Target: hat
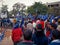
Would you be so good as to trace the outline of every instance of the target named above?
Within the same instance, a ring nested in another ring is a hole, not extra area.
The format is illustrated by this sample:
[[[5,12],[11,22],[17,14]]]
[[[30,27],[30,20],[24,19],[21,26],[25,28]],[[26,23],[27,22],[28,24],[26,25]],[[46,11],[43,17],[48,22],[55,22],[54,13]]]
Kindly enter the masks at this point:
[[[42,28],[42,25],[41,24],[37,24],[36,27],[36,29],[39,29],[36,31],[40,30],[41,32]]]

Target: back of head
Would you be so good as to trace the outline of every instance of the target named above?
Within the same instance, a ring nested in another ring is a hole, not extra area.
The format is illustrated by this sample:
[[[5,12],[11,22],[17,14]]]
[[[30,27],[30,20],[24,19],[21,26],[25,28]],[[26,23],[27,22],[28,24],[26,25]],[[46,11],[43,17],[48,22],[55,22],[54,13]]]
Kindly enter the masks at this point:
[[[32,31],[30,30],[25,30],[23,35],[25,40],[31,40],[32,36]]]
[[[42,25],[41,24],[37,24],[36,27],[36,29],[39,29],[36,31],[42,31]]]
[[[38,20],[37,19],[36,24],[40,24],[40,20]]]
[[[52,33],[52,34],[55,40],[56,39],[60,39],[60,31],[56,30],[55,29]]]
[[[33,26],[33,24],[32,23],[28,23],[27,25],[27,29],[30,29],[32,32]]]
[[[57,25],[53,23],[49,25],[51,25],[51,27],[53,27],[55,29],[57,29]]]
[[[28,21],[28,23],[32,23],[32,21]]]
[[[44,30],[43,32],[42,25],[41,24],[37,24],[36,27],[36,36],[38,36],[39,37],[44,35]]]
[[[52,19],[52,23],[56,23],[56,22],[55,18],[53,21]]]

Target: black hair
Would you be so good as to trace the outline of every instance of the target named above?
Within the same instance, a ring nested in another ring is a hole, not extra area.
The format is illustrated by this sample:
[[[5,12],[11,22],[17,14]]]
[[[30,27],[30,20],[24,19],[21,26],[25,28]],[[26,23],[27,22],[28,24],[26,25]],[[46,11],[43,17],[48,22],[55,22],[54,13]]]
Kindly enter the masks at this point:
[[[40,20],[40,18],[37,18],[37,20]]]
[[[37,27],[36,32],[35,32],[37,37],[45,36],[44,35],[44,30],[42,29],[42,25],[41,24],[37,24]]]
[[[53,37],[56,39],[60,39],[60,31],[56,30],[55,29],[52,33]]]
[[[35,32],[36,36],[37,37],[41,37],[45,36],[43,29],[42,31],[37,31]]]
[[[28,21],[28,23],[32,23],[32,21]]]
[[[32,38],[32,31],[30,30],[25,30],[23,35],[25,40],[31,40]]]
[[[52,22],[51,27],[53,27],[55,30],[57,27],[57,25],[53,23]]]
[[[50,22],[48,18],[47,22]]]
[[[24,25],[26,26],[28,23],[29,22],[25,22]]]

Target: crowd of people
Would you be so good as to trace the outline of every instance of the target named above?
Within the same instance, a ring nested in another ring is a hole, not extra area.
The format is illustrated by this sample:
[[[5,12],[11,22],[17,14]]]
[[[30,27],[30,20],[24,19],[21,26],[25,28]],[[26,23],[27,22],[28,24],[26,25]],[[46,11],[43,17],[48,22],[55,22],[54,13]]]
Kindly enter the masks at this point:
[[[45,22],[43,19],[38,19],[40,18],[33,20],[29,19],[27,20],[21,19],[25,21],[18,22],[15,18],[13,21],[14,22],[13,25],[12,34],[12,38],[14,45],[60,45],[60,18],[56,21],[54,18],[50,24],[50,22],[48,18]]]

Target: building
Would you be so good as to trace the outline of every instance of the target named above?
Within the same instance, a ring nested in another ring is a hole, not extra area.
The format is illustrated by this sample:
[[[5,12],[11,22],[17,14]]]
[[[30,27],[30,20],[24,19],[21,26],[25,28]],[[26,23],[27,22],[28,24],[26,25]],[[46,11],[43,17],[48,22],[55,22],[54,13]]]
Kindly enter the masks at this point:
[[[60,0],[59,2],[55,2],[47,3],[46,4],[49,8],[53,8],[53,12],[50,13],[54,13],[56,15],[60,15]]]

